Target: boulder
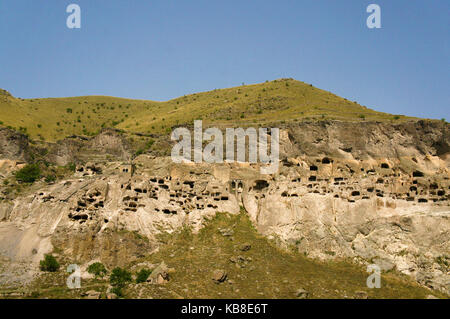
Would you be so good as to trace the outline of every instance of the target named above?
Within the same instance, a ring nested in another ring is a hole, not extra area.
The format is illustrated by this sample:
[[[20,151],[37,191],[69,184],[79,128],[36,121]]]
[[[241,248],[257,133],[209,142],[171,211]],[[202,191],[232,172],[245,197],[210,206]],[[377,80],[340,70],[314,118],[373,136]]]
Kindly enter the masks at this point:
[[[358,299],[368,299],[368,295],[367,292],[363,291],[356,291],[355,294],[355,298]]]
[[[87,299],[100,299],[101,294],[102,293],[94,290],[89,290],[91,291],[88,291],[83,294],[86,298]]]
[[[218,269],[213,272],[212,279],[214,282],[218,284],[224,282],[227,278],[227,273],[223,270]]]
[[[106,299],[118,299],[118,296],[114,293],[107,293],[106,297],[108,298]]]
[[[307,299],[309,295],[308,291],[304,290],[306,289],[301,288],[296,291],[295,296],[299,299]]]
[[[148,282],[156,284],[163,284],[169,281],[169,269],[163,260],[152,272],[148,278],[147,281]]]

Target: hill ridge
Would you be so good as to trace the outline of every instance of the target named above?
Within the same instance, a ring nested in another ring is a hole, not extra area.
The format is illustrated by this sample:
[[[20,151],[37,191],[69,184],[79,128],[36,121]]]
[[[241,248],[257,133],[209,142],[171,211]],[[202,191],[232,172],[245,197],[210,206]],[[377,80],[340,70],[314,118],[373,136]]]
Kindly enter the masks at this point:
[[[368,120],[391,121],[400,121],[414,118],[403,116],[398,116],[376,111],[327,91],[317,88],[310,84],[292,79],[279,79],[273,81],[239,86],[189,94],[165,101],[158,101],[113,97],[100,95],[72,97],[24,99],[12,97],[0,100],[0,124],[27,134],[31,137],[43,140],[54,141],[73,134],[96,135],[103,127],[112,127],[131,132],[139,132],[153,134],[167,134],[173,127],[187,125],[197,119],[203,120],[205,125],[232,126],[264,125],[276,120],[281,123],[315,119],[350,120],[364,121]]]

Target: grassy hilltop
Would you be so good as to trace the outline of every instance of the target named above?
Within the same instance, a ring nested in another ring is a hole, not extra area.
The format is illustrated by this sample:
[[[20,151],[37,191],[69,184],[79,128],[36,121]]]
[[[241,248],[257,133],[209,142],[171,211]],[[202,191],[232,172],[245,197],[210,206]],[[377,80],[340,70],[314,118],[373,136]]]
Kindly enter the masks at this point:
[[[61,98],[22,99],[11,96],[8,92],[0,90],[0,124],[24,132],[32,137],[50,141],[54,141],[70,135],[94,135],[104,127],[113,127],[131,132],[160,134],[170,132],[173,126],[191,124],[194,119],[202,119],[206,124],[242,126],[294,121],[305,119],[324,119],[398,121],[406,118],[372,110],[326,91],[316,88],[309,84],[291,79],[282,79],[268,82],[187,95],[164,102],[130,99],[102,96],[88,96]]]

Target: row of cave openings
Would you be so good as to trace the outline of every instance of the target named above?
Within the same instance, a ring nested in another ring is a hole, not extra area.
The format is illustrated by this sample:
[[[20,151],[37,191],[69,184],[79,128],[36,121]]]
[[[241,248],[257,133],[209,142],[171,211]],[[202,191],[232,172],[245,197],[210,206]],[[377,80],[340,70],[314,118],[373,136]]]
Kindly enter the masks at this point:
[[[169,203],[179,205],[187,214],[193,208],[201,210],[205,209],[205,207],[209,208],[218,209],[217,205],[213,203],[204,203],[204,197],[213,196],[214,202],[230,200],[228,196],[223,194],[219,191],[211,192],[207,190],[203,191],[201,195],[192,192],[195,185],[195,181],[189,181],[177,182],[177,186],[183,185],[187,186],[187,191],[180,190],[170,191],[169,182],[173,179],[169,176],[164,178],[150,178],[149,181],[152,186],[148,188],[144,187],[132,187],[131,183],[121,185],[121,189],[132,190],[136,193],[132,196],[127,195],[122,199],[125,206],[124,210],[129,211],[136,212],[139,207],[144,207],[144,204],[139,204],[139,200],[143,194],[148,194],[148,198],[158,200],[158,192],[161,190],[165,190],[169,191]],[[163,209],[155,208],[156,212],[162,212],[165,214],[173,215],[177,214],[177,210],[167,208]],[[212,188],[218,189],[217,185]]]

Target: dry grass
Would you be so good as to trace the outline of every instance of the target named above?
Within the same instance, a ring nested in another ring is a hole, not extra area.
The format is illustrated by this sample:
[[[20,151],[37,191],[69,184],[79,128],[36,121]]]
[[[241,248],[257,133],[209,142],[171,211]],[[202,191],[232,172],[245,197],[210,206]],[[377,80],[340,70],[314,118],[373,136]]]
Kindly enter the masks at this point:
[[[290,79],[282,79],[264,83],[235,87],[188,95],[164,102],[137,100],[100,96],[89,96],[62,98],[22,99],[2,95],[0,99],[0,124],[11,127],[26,133],[32,137],[50,141],[54,141],[70,135],[93,135],[104,127],[115,127],[126,131],[157,134],[168,134],[174,126],[189,125],[196,119],[202,119],[206,125],[232,126],[264,125],[270,123],[297,121],[304,119],[335,119],[359,121],[373,120],[382,121],[402,121],[410,118],[377,112],[305,83]]]
[[[354,264],[346,260],[323,262],[310,259],[296,252],[283,250],[256,232],[246,214],[243,211],[240,215],[218,214],[198,234],[194,234],[188,229],[184,229],[174,234],[165,234],[160,237],[162,245],[160,251],[132,263],[136,264],[146,261],[156,264],[163,261],[176,271],[170,274],[170,281],[164,285],[153,285],[145,283],[129,285],[125,290],[125,298],[295,298],[295,293],[300,287],[310,292],[310,298],[355,298],[358,291],[365,291],[370,298],[425,298],[429,293],[444,299],[449,297],[419,286],[412,279],[394,272],[382,274],[381,289],[370,289],[365,285],[368,274],[363,266]],[[37,297],[66,298],[80,298],[80,292],[65,288],[66,273],[44,274],[31,289]],[[98,280],[82,281],[82,291],[94,289],[105,293],[108,284],[106,280]],[[218,284],[212,281],[212,272],[217,269],[224,269],[228,274],[228,281]],[[219,229],[233,229],[232,237],[222,235]],[[252,248],[247,251],[240,251],[240,245],[247,242]],[[246,261],[238,261],[239,267],[229,259],[240,257]]]

